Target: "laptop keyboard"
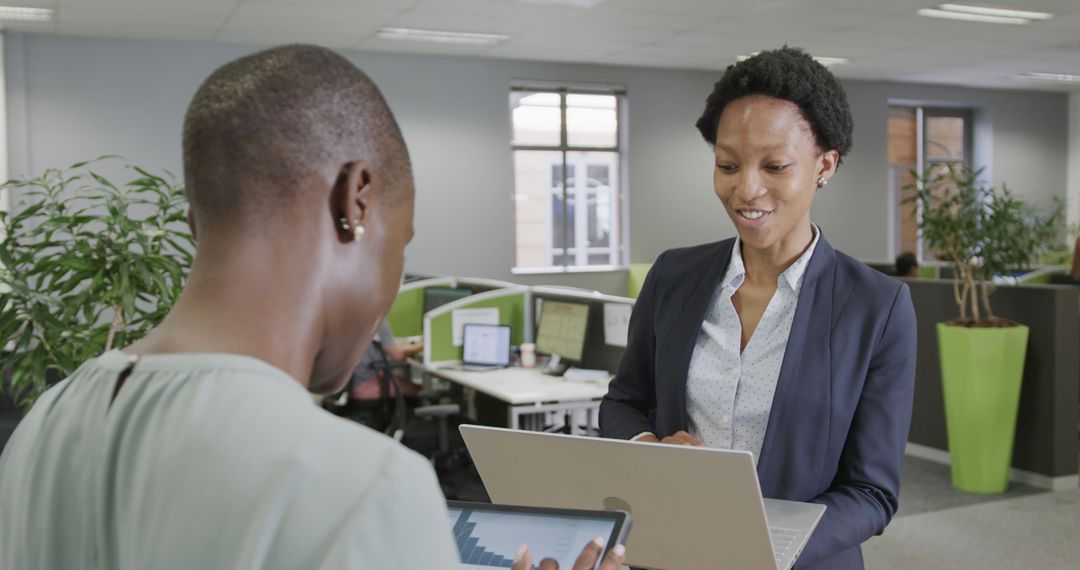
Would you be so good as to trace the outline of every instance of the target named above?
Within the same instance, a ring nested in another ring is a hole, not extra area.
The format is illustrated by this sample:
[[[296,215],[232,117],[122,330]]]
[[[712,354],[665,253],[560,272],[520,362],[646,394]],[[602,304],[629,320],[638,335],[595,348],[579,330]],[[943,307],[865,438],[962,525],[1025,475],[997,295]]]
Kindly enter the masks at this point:
[[[778,564],[790,554],[790,550],[794,547],[795,540],[799,537],[799,532],[791,529],[776,527],[769,527],[775,558]]]

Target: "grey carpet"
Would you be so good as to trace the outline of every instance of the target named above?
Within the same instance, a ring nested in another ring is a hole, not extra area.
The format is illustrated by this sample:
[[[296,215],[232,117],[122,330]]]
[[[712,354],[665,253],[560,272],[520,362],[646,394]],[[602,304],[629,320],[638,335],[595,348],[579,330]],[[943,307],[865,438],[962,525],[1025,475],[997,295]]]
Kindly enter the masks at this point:
[[[979,495],[966,493],[956,490],[951,486],[950,466],[906,455],[901,487],[900,509],[896,516],[904,516],[983,503],[1010,499],[1046,491],[1039,488],[1017,483],[1011,483],[1007,491],[999,495]]]
[[[1053,493],[1048,492],[979,504],[904,516],[896,518],[881,537],[873,538],[864,545],[866,567],[871,570],[905,570],[945,568],[952,570],[1073,569],[1080,568],[1080,489]]]

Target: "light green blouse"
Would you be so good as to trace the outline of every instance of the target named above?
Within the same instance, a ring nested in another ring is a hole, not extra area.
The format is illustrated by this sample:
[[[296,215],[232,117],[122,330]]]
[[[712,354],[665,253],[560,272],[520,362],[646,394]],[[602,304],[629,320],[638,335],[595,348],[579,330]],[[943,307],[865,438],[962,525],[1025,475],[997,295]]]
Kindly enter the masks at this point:
[[[319,410],[299,383],[280,370],[255,358],[221,354],[148,355],[135,359],[117,350],[85,363],[73,375],[44,394],[16,430],[0,459],[0,569],[203,569],[458,568],[458,554],[450,532],[445,503],[428,462],[381,434]],[[131,374],[113,401],[117,378],[130,365]]]

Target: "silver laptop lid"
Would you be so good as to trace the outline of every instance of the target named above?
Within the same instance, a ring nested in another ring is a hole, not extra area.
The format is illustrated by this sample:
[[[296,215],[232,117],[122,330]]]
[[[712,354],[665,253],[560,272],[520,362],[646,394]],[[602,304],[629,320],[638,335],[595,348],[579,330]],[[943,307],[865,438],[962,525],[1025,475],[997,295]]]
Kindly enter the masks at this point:
[[[627,566],[674,569],[715,568],[719,556],[726,568],[775,570],[776,566],[752,453],[508,430],[463,424],[460,430],[493,503],[566,508],[626,510],[633,516],[635,528],[628,543]]]

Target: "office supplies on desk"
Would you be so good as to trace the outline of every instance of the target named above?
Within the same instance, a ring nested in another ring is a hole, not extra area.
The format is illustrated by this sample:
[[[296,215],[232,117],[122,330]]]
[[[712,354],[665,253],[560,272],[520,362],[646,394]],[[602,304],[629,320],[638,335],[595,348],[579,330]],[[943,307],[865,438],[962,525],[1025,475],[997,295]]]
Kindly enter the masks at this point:
[[[825,511],[824,505],[762,499],[752,454],[747,452],[510,430],[463,424],[460,431],[493,502],[566,508],[604,508],[632,512],[634,519],[634,537],[627,554],[627,566],[655,568],[715,568],[718,554],[722,554],[725,568],[785,570],[792,566]]]

